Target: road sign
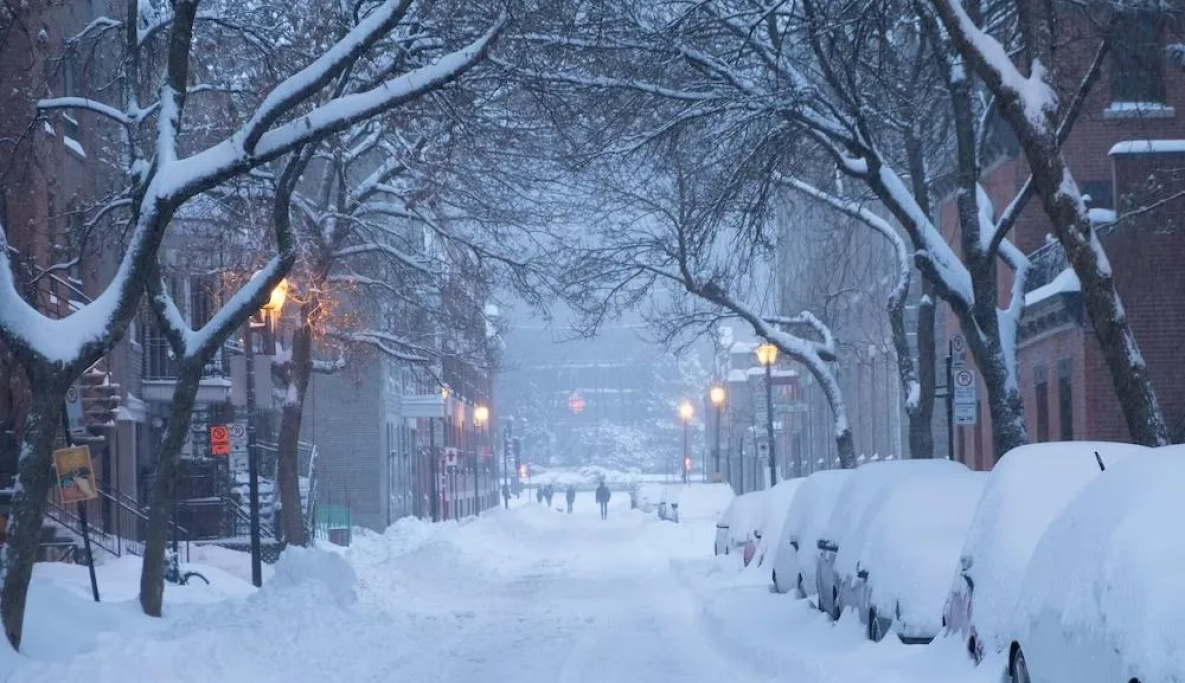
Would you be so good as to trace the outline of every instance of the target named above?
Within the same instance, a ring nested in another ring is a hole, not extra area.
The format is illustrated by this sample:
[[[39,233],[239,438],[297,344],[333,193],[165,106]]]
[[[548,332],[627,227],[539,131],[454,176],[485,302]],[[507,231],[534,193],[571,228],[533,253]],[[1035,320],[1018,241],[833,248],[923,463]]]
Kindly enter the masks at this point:
[[[954,407],[954,421],[956,425],[963,426],[972,426],[976,424],[977,420],[977,405],[973,404],[956,404]]]
[[[961,333],[951,334],[949,341],[949,350],[952,361],[952,367],[956,369],[964,368],[966,363],[966,339]]]
[[[964,403],[974,404],[977,399],[977,385],[974,371],[965,369],[961,369],[953,372],[954,396],[955,404]]]
[[[209,429],[210,441],[210,451],[212,456],[229,456],[231,451],[230,438],[230,428],[226,425],[211,425]]]
[[[78,383],[74,383],[67,390],[65,398],[65,404],[67,416],[68,428],[70,435],[76,438],[80,438],[87,435],[87,431],[85,423],[81,389]]]
[[[84,445],[54,450],[53,461],[58,481],[60,500],[63,505],[90,500],[98,497],[89,447]]]

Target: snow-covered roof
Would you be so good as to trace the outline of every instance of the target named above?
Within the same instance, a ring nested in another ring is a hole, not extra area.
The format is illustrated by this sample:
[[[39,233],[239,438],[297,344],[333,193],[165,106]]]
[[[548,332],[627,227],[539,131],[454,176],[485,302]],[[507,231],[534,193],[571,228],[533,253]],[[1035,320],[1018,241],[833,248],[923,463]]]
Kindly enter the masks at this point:
[[[731,383],[742,382],[748,381],[745,371],[740,369],[733,369],[728,372],[727,381]]]
[[[1048,283],[1031,291],[1025,295],[1025,305],[1030,306],[1056,295],[1064,293],[1077,292],[1081,291],[1081,286],[1078,277],[1072,268],[1067,267],[1052,280]]]
[[[1098,226],[1112,224],[1116,222],[1117,216],[1114,210],[1102,208],[1090,208],[1088,212],[1089,219],[1093,225]]]
[[[1117,143],[1110,149],[1109,155],[1139,154],[1174,153],[1185,153],[1185,140],[1164,139],[1166,140],[1130,140]]]

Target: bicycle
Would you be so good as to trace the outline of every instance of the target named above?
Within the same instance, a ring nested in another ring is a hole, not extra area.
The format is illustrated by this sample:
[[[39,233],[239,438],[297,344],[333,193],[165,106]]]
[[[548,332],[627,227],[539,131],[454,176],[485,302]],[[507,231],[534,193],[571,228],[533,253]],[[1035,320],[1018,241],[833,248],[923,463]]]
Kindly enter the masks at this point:
[[[176,585],[188,585],[193,578],[199,578],[205,585],[209,585],[209,580],[199,572],[193,571],[182,572],[180,568],[178,555],[174,552],[168,552],[166,559],[166,563],[165,580]]]

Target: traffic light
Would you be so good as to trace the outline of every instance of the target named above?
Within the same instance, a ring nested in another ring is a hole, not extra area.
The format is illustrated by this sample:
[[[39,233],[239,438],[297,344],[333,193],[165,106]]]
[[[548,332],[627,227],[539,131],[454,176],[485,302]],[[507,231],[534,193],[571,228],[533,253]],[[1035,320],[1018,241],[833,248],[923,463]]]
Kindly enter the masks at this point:
[[[84,422],[88,430],[95,432],[114,425],[121,401],[120,396],[120,385],[111,382],[108,373],[96,369],[92,369],[83,374],[82,381],[82,399],[84,418]]]
[[[529,477],[529,470],[527,464],[523,463],[518,466],[518,472],[520,479],[525,479]]]
[[[690,472],[692,466],[692,462],[690,457],[685,457],[683,465],[686,472]]]

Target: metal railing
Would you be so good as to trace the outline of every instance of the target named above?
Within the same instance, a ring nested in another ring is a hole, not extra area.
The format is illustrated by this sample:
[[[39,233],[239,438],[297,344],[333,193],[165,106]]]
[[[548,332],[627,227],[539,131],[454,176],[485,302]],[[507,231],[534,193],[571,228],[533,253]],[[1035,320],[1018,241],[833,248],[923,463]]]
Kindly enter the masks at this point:
[[[148,516],[146,509],[140,508],[136,501],[121,493],[99,488],[100,497],[88,507],[88,528],[92,545],[116,557],[121,557],[125,552],[137,556],[143,556],[145,550]],[[46,510],[46,517],[81,540],[81,519],[77,514],[49,499]],[[190,532],[169,519],[168,523],[168,539],[174,540],[179,550],[184,544],[184,557],[188,562]]]

